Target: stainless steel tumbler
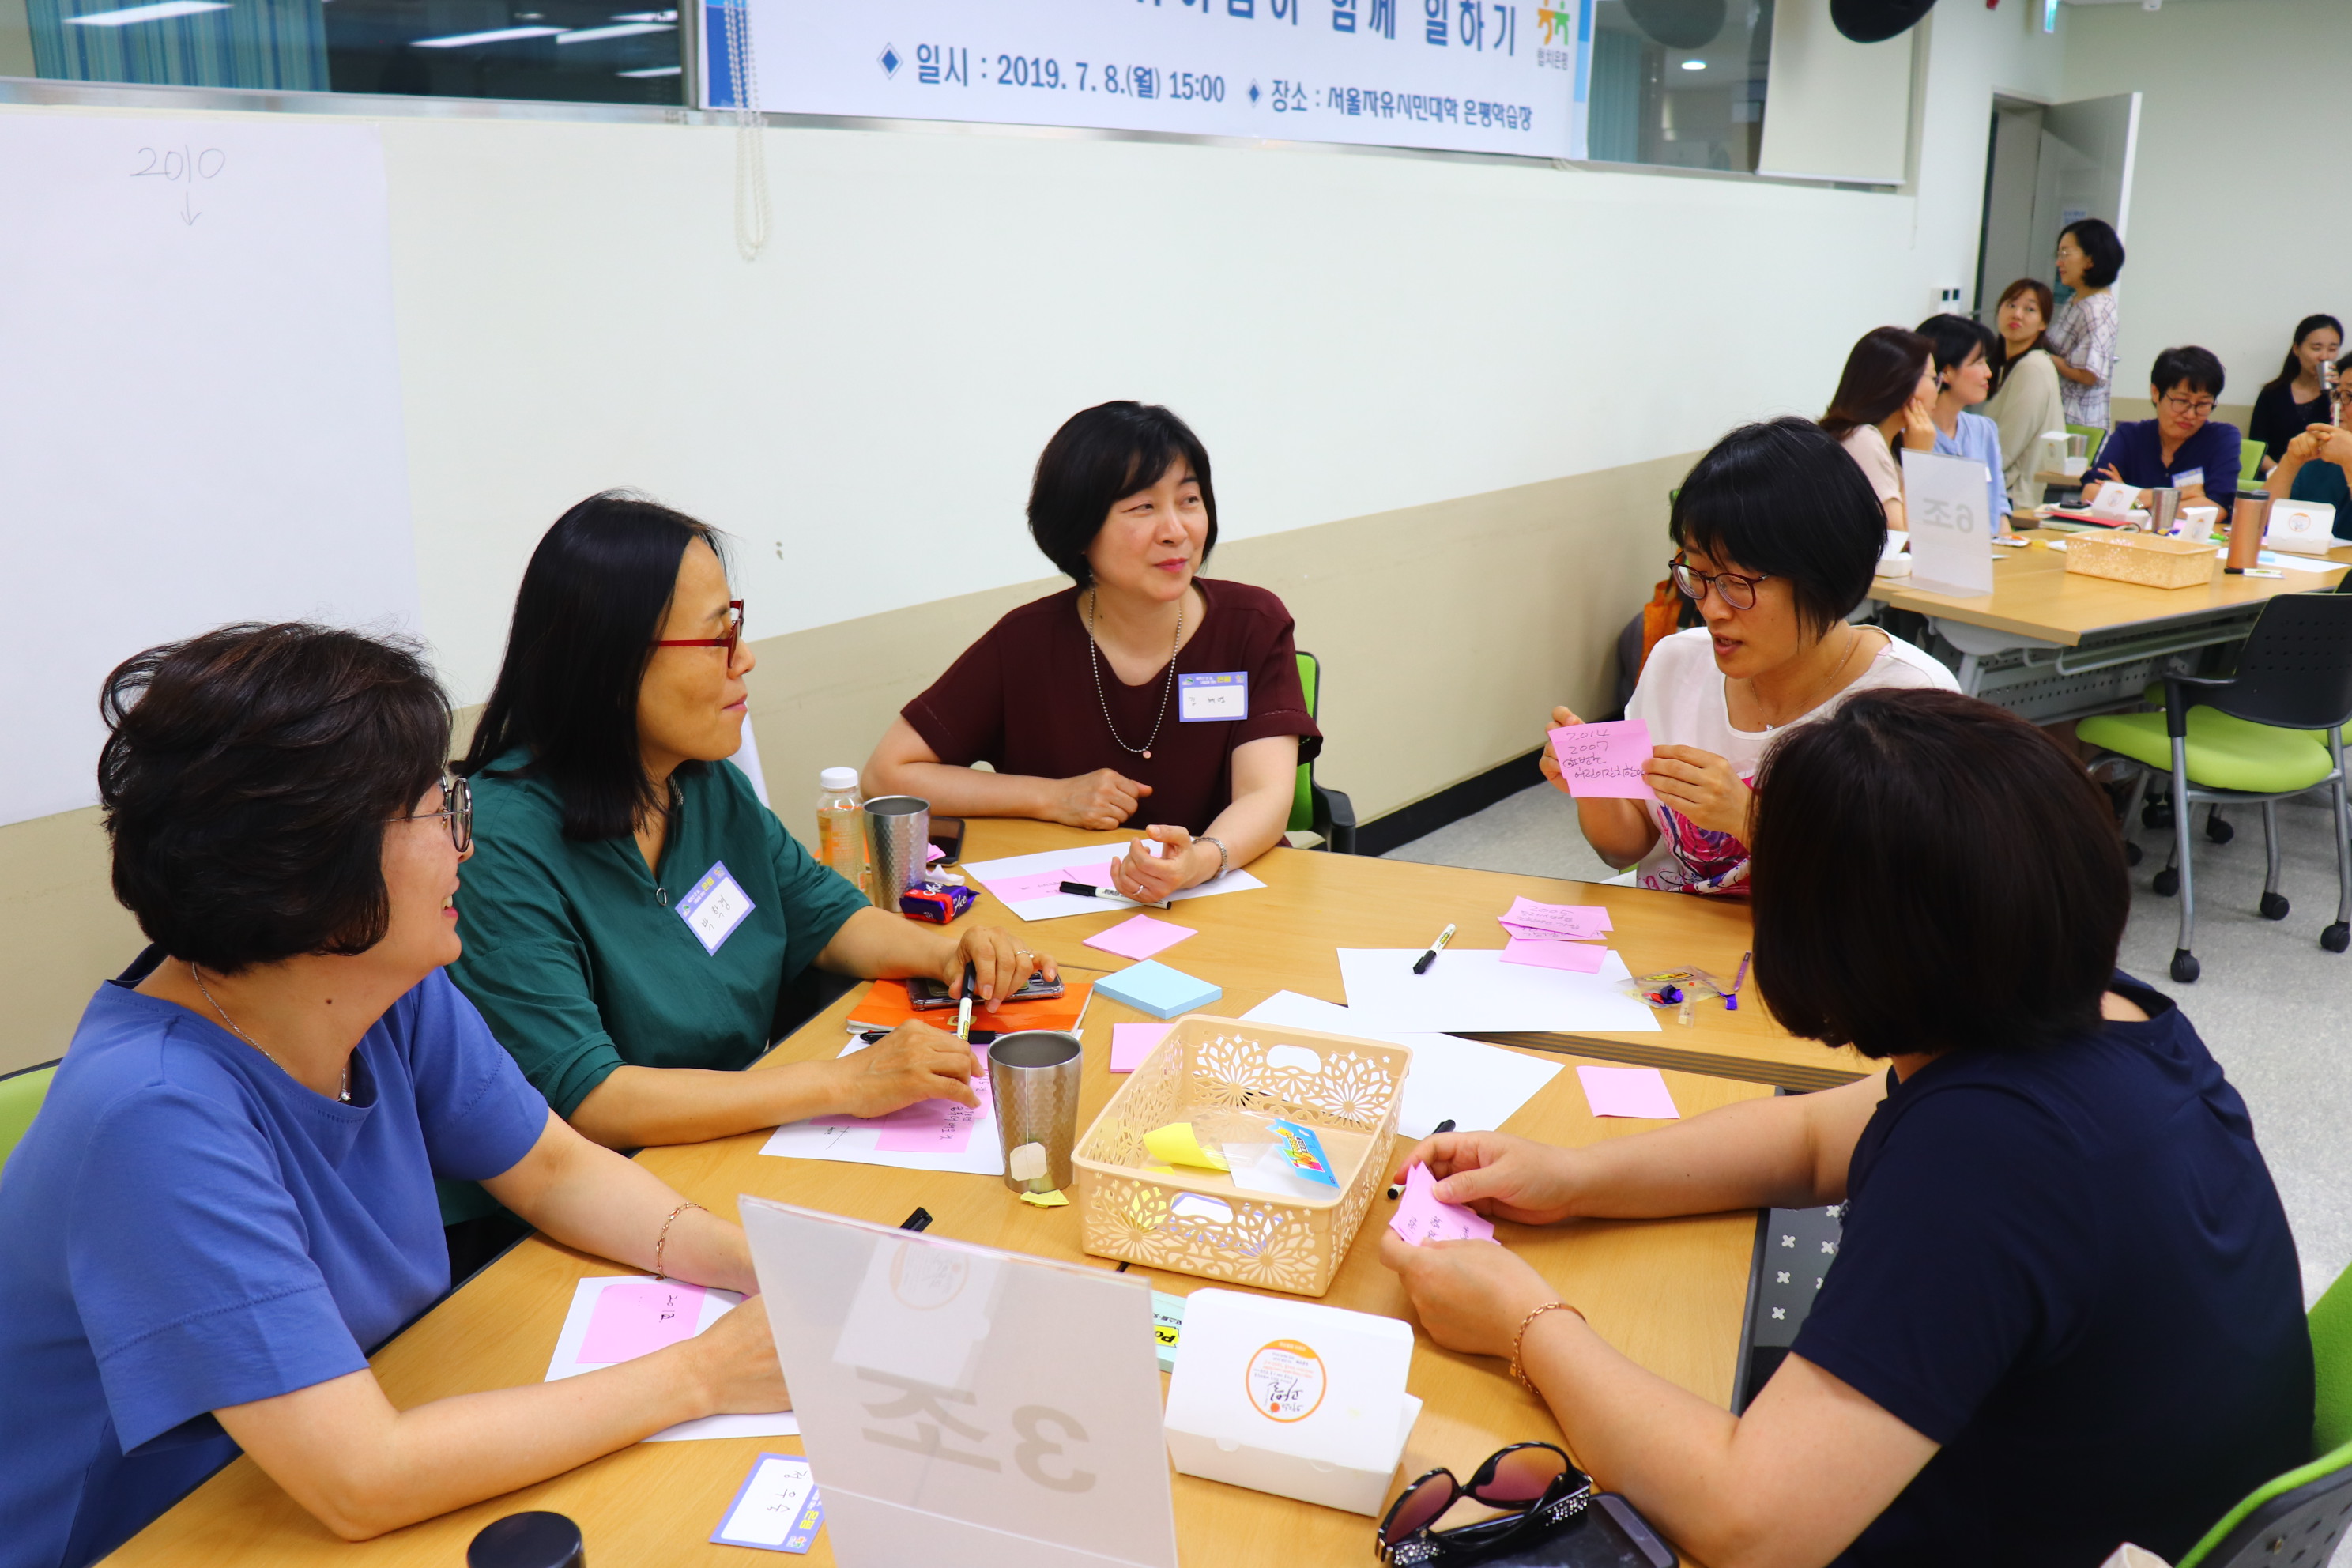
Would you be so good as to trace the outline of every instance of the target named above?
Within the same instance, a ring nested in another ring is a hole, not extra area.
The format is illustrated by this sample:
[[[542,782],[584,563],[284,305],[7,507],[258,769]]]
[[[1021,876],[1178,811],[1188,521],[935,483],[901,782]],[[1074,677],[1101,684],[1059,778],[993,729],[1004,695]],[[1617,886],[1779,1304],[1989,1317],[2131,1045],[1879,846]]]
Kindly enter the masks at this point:
[[[1063,1031],[1026,1030],[1001,1036],[988,1047],[990,1083],[1005,1167],[1005,1184],[1013,1191],[1042,1193],[1066,1190],[1075,1183],[1073,1158],[1076,1132],[1082,1056],[1078,1037]]]
[[[2158,536],[2169,536],[2174,532],[2181,492],[2178,488],[2159,487],[2151,490],[2150,531]]]
[[[900,895],[923,882],[929,849],[929,801],[908,795],[887,795],[868,800],[864,806],[868,858],[870,895],[876,906],[890,912],[900,912]]]

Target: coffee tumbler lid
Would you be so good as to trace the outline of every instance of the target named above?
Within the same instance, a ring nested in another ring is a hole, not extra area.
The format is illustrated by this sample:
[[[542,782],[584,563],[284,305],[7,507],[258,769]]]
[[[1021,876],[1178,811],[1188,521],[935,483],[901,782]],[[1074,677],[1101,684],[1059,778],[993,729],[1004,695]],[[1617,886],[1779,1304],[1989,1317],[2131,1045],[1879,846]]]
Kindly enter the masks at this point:
[[[551,1511],[536,1510],[509,1515],[492,1522],[478,1532],[467,1548],[467,1568],[585,1568],[584,1546],[579,1527],[568,1517]]]

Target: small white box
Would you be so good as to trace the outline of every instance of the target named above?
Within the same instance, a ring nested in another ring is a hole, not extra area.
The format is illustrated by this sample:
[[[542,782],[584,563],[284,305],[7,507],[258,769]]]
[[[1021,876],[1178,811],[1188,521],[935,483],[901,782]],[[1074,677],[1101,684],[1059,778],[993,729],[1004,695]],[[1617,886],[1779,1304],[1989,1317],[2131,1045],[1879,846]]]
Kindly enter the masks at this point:
[[[1414,1339],[1402,1321],[1319,1305],[1217,1289],[1199,1289],[1187,1297],[1181,1344],[1165,1410],[1163,1433],[1177,1471],[1370,1516],[1378,1515],[1422,1402],[1404,1391]]]
[[[2335,508],[2332,503],[2278,500],[2270,506],[2263,543],[2266,549],[2323,555],[2337,544],[2334,535]]]

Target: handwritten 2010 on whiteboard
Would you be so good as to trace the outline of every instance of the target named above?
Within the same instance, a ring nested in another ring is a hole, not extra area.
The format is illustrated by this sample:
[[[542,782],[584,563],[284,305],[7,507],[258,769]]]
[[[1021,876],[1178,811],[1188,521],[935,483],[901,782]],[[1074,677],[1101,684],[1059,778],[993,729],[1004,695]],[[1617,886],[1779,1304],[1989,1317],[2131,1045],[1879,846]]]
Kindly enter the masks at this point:
[[[1623,798],[1654,802],[1656,796],[1643,776],[1643,765],[1650,760],[1654,748],[1645,721],[1627,721],[1564,726],[1549,731],[1553,752],[1571,795],[1577,798]]]

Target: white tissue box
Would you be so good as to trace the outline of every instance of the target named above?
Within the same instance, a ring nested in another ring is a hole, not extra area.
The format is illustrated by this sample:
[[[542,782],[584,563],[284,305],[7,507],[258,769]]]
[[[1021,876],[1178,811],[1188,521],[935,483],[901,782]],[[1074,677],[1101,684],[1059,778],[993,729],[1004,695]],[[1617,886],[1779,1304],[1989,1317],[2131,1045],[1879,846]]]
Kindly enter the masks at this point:
[[[1422,1402],[1404,1391],[1414,1341],[1410,1326],[1398,1320],[1303,1302],[1206,1289],[1187,1297],[1181,1352],[1171,1377],[1164,1420],[1167,1447],[1177,1471],[1369,1516],[1379,1514]]]
[[[2332,503],[2278,500],[2270,505],[2263,543],[2266,549],[2304,553],[2325,554],[2337,543],[2334,536],[2335,508]]]

